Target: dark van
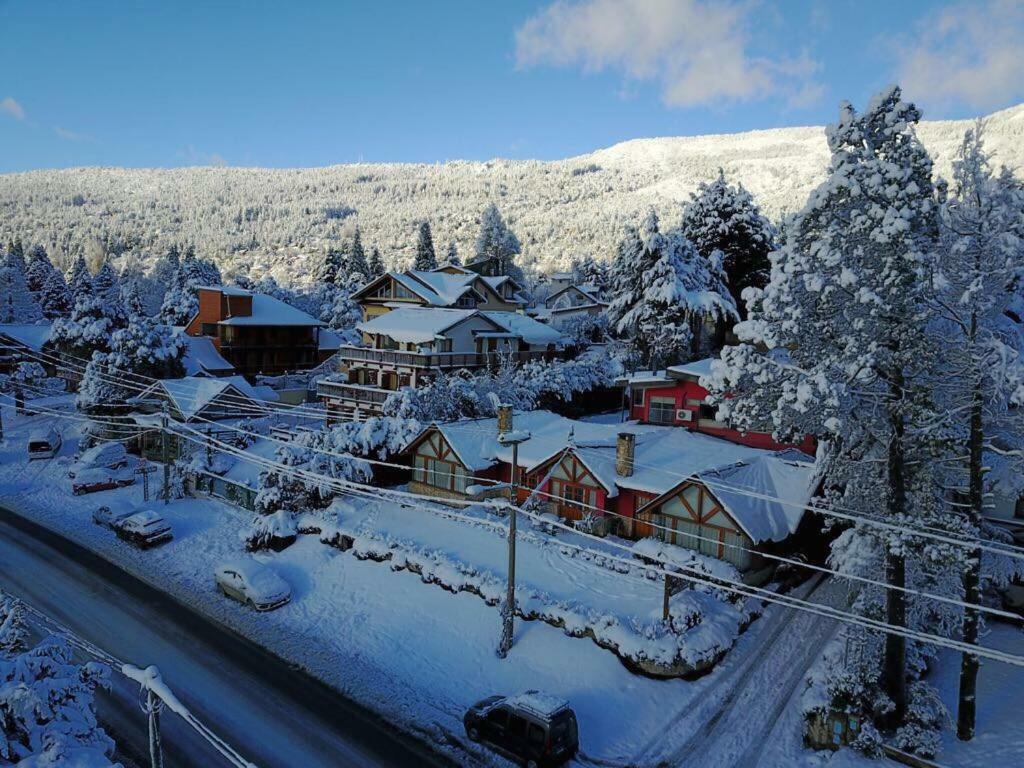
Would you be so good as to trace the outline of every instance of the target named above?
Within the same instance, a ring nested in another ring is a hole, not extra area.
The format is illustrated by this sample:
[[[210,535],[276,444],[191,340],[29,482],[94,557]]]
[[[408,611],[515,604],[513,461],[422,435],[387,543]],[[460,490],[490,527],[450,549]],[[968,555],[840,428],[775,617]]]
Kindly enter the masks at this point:
[[[513,697],[491,696],[473,705],[463,718],[468,738],[487,745],[528,767],[544,768],[561,765],[574,757],[578,749],[578,730],[575,714],[565,700],[539,691],[528,691]]]

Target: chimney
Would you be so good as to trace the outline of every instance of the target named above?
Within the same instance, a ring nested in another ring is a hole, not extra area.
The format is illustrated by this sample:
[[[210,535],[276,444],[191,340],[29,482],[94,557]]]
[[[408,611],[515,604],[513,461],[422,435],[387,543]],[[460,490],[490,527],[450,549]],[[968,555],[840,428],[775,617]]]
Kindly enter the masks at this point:
[[[628,477],[633,474],[634,466],[635,442],[635,435],[631,433],[622,432],[617,435],[616,454],[616,474],[623,477]]]
[[[499,435],[512,432],[513,430],[513,414],[512,407],[506,404],[502,404],[497,407],[497,431]]]

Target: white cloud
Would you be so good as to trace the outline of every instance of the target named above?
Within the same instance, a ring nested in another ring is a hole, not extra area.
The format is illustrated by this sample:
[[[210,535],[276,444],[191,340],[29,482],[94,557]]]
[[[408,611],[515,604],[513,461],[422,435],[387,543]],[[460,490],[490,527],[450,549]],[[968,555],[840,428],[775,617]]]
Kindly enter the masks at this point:
[[[0,112],[4,112],[12,116],[18,120],[24,120],[26,115],[22,105],[12,97],[8,96],[0,100]]]
[[[807,55],[790,58],[772,58],[752,55],[746,30],[748,5],[735,3],[714,3],[685,0],[558,0],[530,18],[516,32],[516,62],[521,69],[539,65],[581,66],[584,71],[620,70],[630,79],[658,81],[665,104],[686,107],[778,97],[804,102],[820,93],[820,87],[812,80],[820,65]]]
[[[53,130],[56,135],[64,140],[76,142],[88,141],[92,141],[91,137],[56,125]]]
[[[959,3],[929,14],[918,24],[915,36],[889,42],[897,60],[896,74],[908,96],[924,104],[940,108],[962,103],[976,109],[989,109],[1005,106],[1024,97],[1024,2],[1020,0],[988,0],[984,3],[974,2]]]

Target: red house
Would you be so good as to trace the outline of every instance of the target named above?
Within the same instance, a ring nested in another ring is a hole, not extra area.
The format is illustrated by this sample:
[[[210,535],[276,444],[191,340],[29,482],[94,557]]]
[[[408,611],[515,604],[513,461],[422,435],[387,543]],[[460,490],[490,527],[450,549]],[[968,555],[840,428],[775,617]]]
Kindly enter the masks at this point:
[[[770,433],[753,431],[743,432],[716,420],[716,406],[707,404],[708,390],[699,383],[700,377],[710,375],[713,357],[702,360],[670,367],[663,371],[637,373],[619,379],[617,383],[625,388],[627,417],[642,423],[681,427],[750,447],[776,451],[788,448],[796,448],[813,456],[817,448],[814,436],[807,436],[798,444],[785,444],[777,442]]]

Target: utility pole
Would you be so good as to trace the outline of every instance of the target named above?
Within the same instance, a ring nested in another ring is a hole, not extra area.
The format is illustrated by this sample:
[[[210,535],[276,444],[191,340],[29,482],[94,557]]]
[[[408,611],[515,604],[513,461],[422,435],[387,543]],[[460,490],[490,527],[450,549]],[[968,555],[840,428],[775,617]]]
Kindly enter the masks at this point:
[[[168,416],[166,403],[164,404],[161,415],[161,447],[163,467],[163,497],[165,505],[169,504],[170,494],[170,463],[168,437]]]
[[[160,729],[160,712],[163,707],[163,702],[151,689],[147,689],[146,696],[145,710],[148,716],[149,746],[151,768],[163,768],[162,747]]]
[[[510,494],[508,544],[508,569],[507,592],[502,614],[503,622],[501,638],[497,654],[501,658],[505,658],[513,644],[514,619],[516,602],[515,597],[516,531],[517,526],[518,484],[518,445],[531,437],[530,432],[516,432],[511,429],[512,414],[511,407],[502,405],[499,409],[499,432],[498,440],[501,445],[512,445],[512,462],[510,480]]]

